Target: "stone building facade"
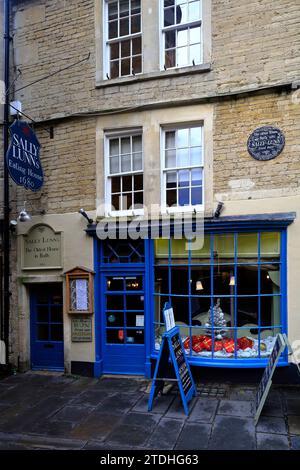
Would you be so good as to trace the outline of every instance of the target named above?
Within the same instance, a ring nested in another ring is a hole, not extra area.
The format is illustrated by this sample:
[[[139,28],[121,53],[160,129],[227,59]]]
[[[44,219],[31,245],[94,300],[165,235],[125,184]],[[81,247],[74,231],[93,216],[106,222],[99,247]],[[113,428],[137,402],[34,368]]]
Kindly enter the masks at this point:
[[[44,186],[36,193],[11,186],[12,215],[16,216],[26,200],[31,222],[20,223],[12,236],[13,264],[12,268],[11,341],[11,361],[21,369],[36,368],[64,369],[69,372],[96,375],[106,372],[150,375],[164,329],[161,313],[165,301],[171,301],[191,365],[223,367],[264,367],[277,332],[287,333],[294,345],[300,337],[298,282],[300,277],[299,223],[300,199],[300,53],[300,8],[297,0],[235,0],[169,1],[157,0],[23,0],[12,2],[13,59],[12,80],[18,68],[22,72],[14,85],[14,98],[22,102],[22,111],[35,121],[34,128],[41,144],[41,157],[45,178]],[[155,218],[171,215],[171,241],[147,239],[140,246],[140,241],[99,241],[95,223],[117,216],[146,217],[136,206],[131,210],[131,199],[144,204],[147,210],[156,206]],[[255,160],[249,153],[246,142],[253,131],[264,126],[279,128],[286,141],[282,153],[270,160]],[[187,215],[204,213],[205,246],[195,252],[173,237],[174,221],[182,213]],[[218,298],[227,323],[225,337],[218,338],[213,328],[208,333],[206,324]],[[38,265],[28,247],[29,241],[41,250],[60,250],[60,265],[53,264],[52,254]],[[92,305],[80,304],[79,295],[85,296],[87,286],[93,291]],[[77,211],[83,207],[93,221],[90,225]],[[224,204],[220,217],[215,217],[215,210],[221,200]],[[50,243],[40,241],[38,234],[46,233]],[[108,207],[112,201],[117,201],[117,213]],[[286,356],[281,359],[281,366],[287,366],[289,360]],[[44,128],[54,130],[53,140]],[[84,327],[91,336],[84,339]]]

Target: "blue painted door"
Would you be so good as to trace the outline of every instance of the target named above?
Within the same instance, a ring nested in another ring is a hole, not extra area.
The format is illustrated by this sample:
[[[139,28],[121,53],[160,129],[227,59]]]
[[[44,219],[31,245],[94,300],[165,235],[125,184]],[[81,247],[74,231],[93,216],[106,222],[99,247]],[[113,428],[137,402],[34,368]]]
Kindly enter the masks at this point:
[[[63,331],[63,309],[62,284],[42,284],[31,289],[31,294],[30,298],[31,302],[31,369],[64,370],[64,354]]]
[[[118,274],[103,275],[103,307],[102,312],[103,338],[103,372],[107,373],[126,374],[135,374],[144,375],[145,371],[144,308],[144,278],[143,274]]]

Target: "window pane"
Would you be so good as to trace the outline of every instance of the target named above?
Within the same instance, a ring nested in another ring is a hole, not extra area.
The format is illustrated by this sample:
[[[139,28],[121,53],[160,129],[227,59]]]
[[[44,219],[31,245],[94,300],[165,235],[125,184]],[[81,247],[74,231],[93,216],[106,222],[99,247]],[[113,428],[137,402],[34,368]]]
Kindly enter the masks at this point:
[[[118,59],[119,57],[119,43],[115,43],[110,45],[110,59]]]
[[[134,55],[141,54],[141,37],[136,38],[132,39],[132,54]]]
[[[218,260],[223,263],[232,263],[234,258],[234,235],[232,234],[222,234],[218,235],[214,235],[214,247],[213,247],[215,262],[218,262]]]
[[[172,50],[166,51],[165,56],[165,64],[166,68],[176,67],[176,53],[175,49]]]
[[[177,47],[179,47],[186,46],[188,43],[188,30],[179,30],[177,36]]]
[[[133,154],[133,171],[143,170],[142,169],[142,153],[135,153],[137,154]]]
[[[189,145],[189,129],[179,129],[177,132],[177,141],[176,139],[177,148],[188,147]]]
[[[125,335],[124,330],[113,330],[107,329],[106,332],[106,342],[112,344],[124,344],[125,339]]]
[[[202,144],[202,128],[200,127],[194,127],[190,129],[190,132],[191,146],[201,146]]]
[[[133,330],[129,329],[131,330],[127,330],[127,345],[128,343],[133,344],[144,344],[144,331],[143,329]]]
[[[136,206],[141,205],[143,205],[143,191],[139,191],[141,192],[135,192],[134,195],[134,207],[137,208]]]
[[[267,265],[261,265],[261,294],[279,294],[280,292],[280,265],[274,264],[275,265],[269,264]]]
[[[115,327],[124,326],[124,313],[122,312],[106,312],[106,323],[108,327]]]
[[[132,177],[131,175],[129,176],[125,176],[122,178],[123,186],[123,192],[132,191]]]
[[[120,13],[120,17],[124,17],[129,16],[129,0],[120,0],[119,3]]]
[[[198,45],[194,45],[190,46],[190,62],[191,64],[194,59],[195,64],[200,63],[201,59],[201,49],[199,43]]]
[[[120,195],[113,195],[112,198],[112,210],[120,210]]]
[[[46,341],[49,339],[48,324],[37,324],[37,340],[42,341]]]
[[[110,160],[110,174],[119,173],[120,169],[119,168],[119,157],[111,157]]]
[[[258,295],[258,265],[250,265],[248,266],[238,266],[237,271],[237,291],[238,295]]]
[[[135,56],[137,57],[133,57],[132,62],[132,66],[134,74],[135,73],[141,73],[142,71],[142,57],[140,56]]]
[[[37,322],[48,322],[48,306],[38,306],[37,309]]]
[[[122,210],[128,210],[132,208],[132,195],[130,192],[129,194],[125,194],[122,198]]]
[[[250,335],[251,336],[254,334],[258,334],[257,330],[255,331],[258,326],[259,321],[258,318],[259,301],[258,297],[250,297],[246,298],[238,297],[237,302],[237,326],[247,327],[249,330],[242,330],[238,333],[242,334],[242,336],[246,336]]]
[[[195,28],[190,28],[189,32],[190,36],[190,44],[196,44],[201,42],[200,27],[193,27]]]
[[[126,284],[126,289],[127,291],[142,290],[143,288],[143,284],[142,277],[140,276],[129,276],[125,278]]]
[[[116,19],[117,19],[118,15],[118,2],[111,2],[108,4],[109,20]]]
[[[51,322],[58,323],[62,323],[63,321],[63,315],[62,306],[52,306],[51,309]]]
[[[200,169],[195,169],[191,170],[191,182],[192,186],[197,186],[202,185],[202,170]]]
[[[170,207],[177,204],[177,194],[176,190],[168,190],[167,193],[166,202],[169,207]]]
[[[126,60],[121,60],[121,74],[122,76],[131,74],[130,73],[130,59],[124,59]]]
[[[131,34],[133,34],[137,33],[141,31],[141,16],[139,15],[133,15],[131,19]]]
[[[117,38],[118,36],[118,21],[113,21],[109,23],[109,39]]]
[[[169,31],[165,33],[165,49],[170,49],[175,47],[176,45],[176,32],[174,31]]]
[[[191,204],[193,205],[202,204],[202,187],[193,187],[191,190]]]
[[[54,341],[63,341],[63,325],[61,324],[52,324],[51,327],[51,340]]]
[[[168,172],[167,175],[166,180],[167,188],[175,188],[177,185],[177,173],[175,172]]]
[[[170,131],[172,132],[166,132],[165,135],[165,148],[168,149],[172,148],[173,150],[175,147],[175,131]]]
[[[188,14],[187,5],[185,4],[181,4],[176,7],[176,23],[179,24],[186,23],[188,20],[187,12]]]
[[[174,150],[167,150],[166,153],[166,168],[172,168],[176,167],[176,151]]]
[[[177,150],[177,166],[180,167],[185,167],[189,166],[189,150],[187,149],[183,149],[181,150]]]
[[[112,183],[111,189],[112,193],[119,193],[121,190],[121,178],[119,177],[114,177],[111,179]]]
[[[142,295],[127,295],[126,298],[126,306],[127,310],[144,310],[144,296]]]
[[[111,62],[110,67],[110,77],[111,79],[120,77],[119,76],[119,60]]]
[[[134,175],[134,190],[142,190],[143,188],[143,175]]]
[[[110,156],[119,155],[119,139],[110,139],[109,143],[110,147]]]
[[[130,47],[131,49],[131,44],[130,40],[126,40],[121,42],[121,58],[128,57],[131,55]]]
[[[174,25],[175,21],[174,11],[174,7],[170,6],[172,7],[166,8],[164,10],[164,27]]]
[[[126,154],[130,153],[131,149],[130,144],[130,137],[126,137],[121,139],[121,154]]]
[[[189,194],[189,190],[188,188],[186,189],[179,189],[178,193],[179,201],[179,205],[182,206],[189,205],[190,203]]]
[[[124,296],[122,295],[118,295],[114,294],[112,295],[107,295],[107,310],[124,310]]]
[[[120,20],[120,36],[125,36],[129,34],[129,18],[125,18],[125,19]]]
[[[269,262],[274,261],[280,261],[280,232],[266,232],[261,234],[260,239],[260,249],[261,261],[265,261]]]
[[[124,278],[120,276],[121,277],[118,276],[114,277],[107,277],[106,286],[107,290],[114,291],[124,291]]]
[[[190,182],[190,176],[189,171],[179,171],[178,174],[178,186],[180,187],[189,186]]]
[[[197,1],[191,2],[189,4],[189,9],[188,7],[189,15],[189,21],[198,21],[196,20],[200,19],[200,1],[198,0]]]
[[[133,136],[132,139],[132,148],[133,152],[141,152],[142,150],[142,137],[140,136]]]
[[[204,266],[202,267],[193,267],[191,273],[192,277],[191,288],[191,294],[196,296],[211,295],[211,281],[210,266]],[[208,305],[205,304],[205,308],[203,307],[202,300],[199,305],[199,309],[198,313],[206,313],[210,306],[210,299],[208,299]],[[194,308],[194,315],[196,315],[196,309]],[[194,307],[197,305],[197,302],[194,302]]]
[[[192,166],[197,165],[201,165],[203,164],[202,157],[202,148],[200,147],[192,147],[190,150],[190,163]]]
[[[237,237],[237,254],[240,262],[243,258],[246,262],[249,257],[251,260],[255,259],[255,261],[258,257],[258,235],[255,233],[241,234],[240,232]]]
[[[131,0],[131,13],[134,14],[140,13],[141,9],[141,0]]]
[[[129,154],[127,155],[122,155],[121,160],[121,171],[123,172],[127,172],[131,171],[131,155]]]

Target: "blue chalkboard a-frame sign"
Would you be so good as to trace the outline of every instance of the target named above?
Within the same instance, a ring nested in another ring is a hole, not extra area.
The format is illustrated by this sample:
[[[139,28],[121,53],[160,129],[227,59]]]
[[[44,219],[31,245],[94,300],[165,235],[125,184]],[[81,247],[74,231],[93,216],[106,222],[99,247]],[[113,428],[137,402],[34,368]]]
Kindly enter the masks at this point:
[[[189,408],[188,403],[197,393],[196,388],[184,350],[178,327],[172,325],[173,322],[165,322],[172,327],[163,334],[161,347],[154,374],[148,405],[148,411],[152,410],[154,398],[163,390],[165,382],[177,382],[179,389],[185,414],[189,415]],[[166,320],[165,312],[168,312],[168,318],[171,311],[173,316],[171,304],[166,303],[164,309],[164,316]]]

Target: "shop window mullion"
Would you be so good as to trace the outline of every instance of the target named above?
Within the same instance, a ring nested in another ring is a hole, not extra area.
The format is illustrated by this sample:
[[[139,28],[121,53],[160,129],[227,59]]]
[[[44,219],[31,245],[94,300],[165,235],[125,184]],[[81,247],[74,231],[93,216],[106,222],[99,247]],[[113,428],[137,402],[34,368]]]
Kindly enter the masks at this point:
[[[260,360],[261,356],[261,232],[259,232],[258,235],[258,357]]]
[[[190,345],[192,345],[192,308],[191,301],[192,303],[191,290],[192,286],[191,281],[192,281],[191,268],[191,240],[188,240],[188,287],[189,315],[189,335]],[[190,347],[189,350],[189,354],[191,357],[192,353],[192,347]]]
[[[171,239],[169,239],[168,244],[168,292],[169,302],[171,303],[172,285],[171,279],[172,273],[171,274],[172,263],[171,265],[172,259],[172,252],[171,243]]]
[[[238,278],[237,274],[238,268],[237,246],[238,240],[238,234],[234,232],[234,277],[235,281],[234,286],[234,322],[233,326],[234,340],[234,356],[236,360],[237,358],[237,324],[238,326],[237,317],[238,312],[237,307],[237,303],[238,301],[237,296]]]
[[[210,262],[211,260],[210,267],[210,271],[211,291],[211,318],[212,338],[212,360],[214,357],[214,345],[215,341],[214,334],[214,240],[215,236],[211,234],[210,237]]]

